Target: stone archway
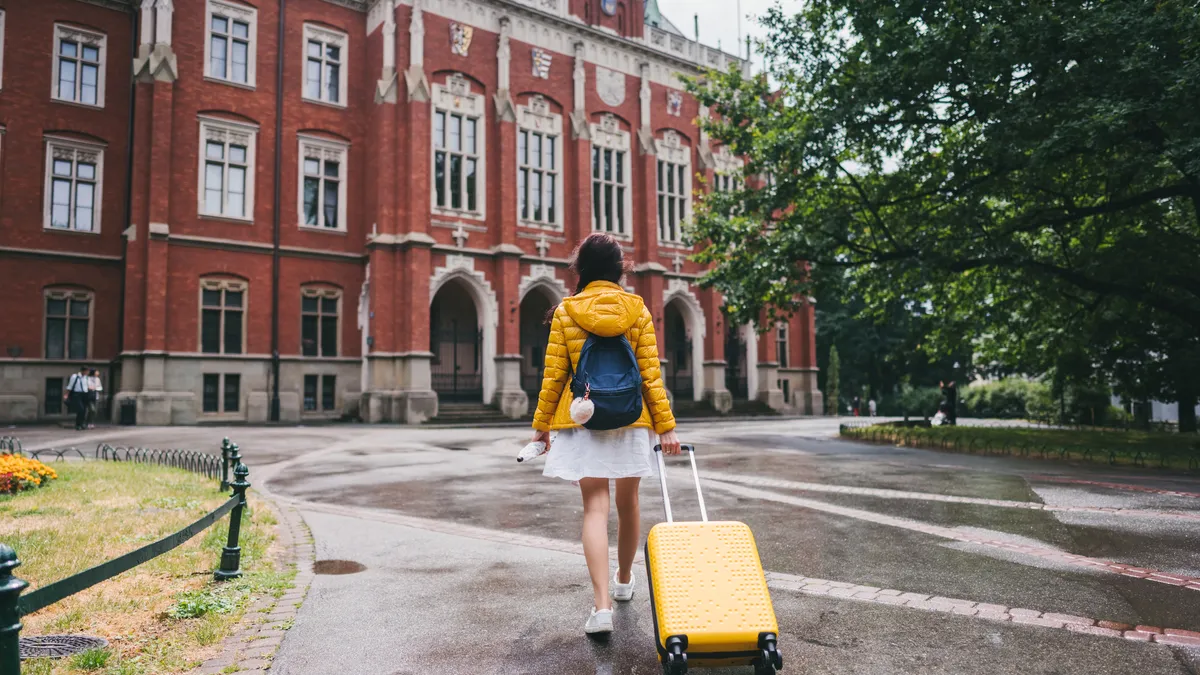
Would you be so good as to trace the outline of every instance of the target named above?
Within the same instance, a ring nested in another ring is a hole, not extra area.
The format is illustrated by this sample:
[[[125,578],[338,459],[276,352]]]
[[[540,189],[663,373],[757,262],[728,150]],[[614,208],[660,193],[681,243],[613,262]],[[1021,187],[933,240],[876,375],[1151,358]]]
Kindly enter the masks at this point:
[[[528,289],[521,299],[519,311],[520,331],[520,351],[522,358],[520,369],[521,388],[528,396],[531,406],[535,406],[541,388],[545,351],[550,331],[548,316],[553,307],[562,300],[550,287],[540,284]]]
[[[669,323],[664,318],[664,328],[663,345],[671,347],[671,352],[677,352],[682,347],[687,349],[686,368],[681,368],[682,364],[667,364],[676,375],[683,370],[683,376],[691,378],[690,394],[691,400],[699,401],[703,398],[704,378],[703,366],[704,360],[704,340],[706,336],[706,324],[702,305],[692,291],[688,282],[683,279],[670,279],[664,293],[664,312],[668,308],[677,313],[686,331],[686,339],[680,339],[678,335],[673,336]],[[686,392],[689,387],[680,387]],[[666,352],[665,348],[660,348],[660,352]]]
[[[436,268],[430,280],[430,329],[432,350],[437,323],[446,323],[441,317],[454,316],[457,322],[450,327],[455,331],[451,336],[461,335],[465,328],[462,324],[468,314],[474,313],[477,339],[477,350],[459,347],[447,352],[445,356],[458,357],[458,366],[465,366],[469,350],[471,364],[479,379],[479,401],[491,404],[496,390],[496,334],[498,318],[496,296],[483,273],[474,269],[474,257],[448,254],[445,266]],[[435,353],[435,363],[431,366],[434,376],[434,390],[437,391],[439,366],[436,362],[441,354]],[[435,310],[445,306],[450,313],[435,317]],[[472,312],[461,306],[470,300]],[[438,298],[444,289],[448,294]],[[452,382],[454,388],[458,389],[458,382]]]

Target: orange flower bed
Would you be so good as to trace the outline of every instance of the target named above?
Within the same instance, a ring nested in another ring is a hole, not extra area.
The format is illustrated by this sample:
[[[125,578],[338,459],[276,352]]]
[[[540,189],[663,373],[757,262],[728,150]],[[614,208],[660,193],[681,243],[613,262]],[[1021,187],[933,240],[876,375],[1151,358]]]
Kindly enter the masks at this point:
[[[38,460],[10,454],[0,454],[0,494],[17,492],[39,487],[58,477],[57,473],[51,468]]]

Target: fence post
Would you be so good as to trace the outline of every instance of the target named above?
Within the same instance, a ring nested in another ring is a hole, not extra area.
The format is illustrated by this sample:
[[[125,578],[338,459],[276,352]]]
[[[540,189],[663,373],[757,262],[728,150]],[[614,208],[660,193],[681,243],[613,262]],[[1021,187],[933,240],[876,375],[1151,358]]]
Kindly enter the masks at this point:
[[[229,489],[229,463],[231,442],[226,436],[221,443],[222,470],[220,484],[220,491],[224,492]]]
[[[246,503],[246,492],[250,485],[247,479],[249,472],[248,468],[239,462],[234,469],[235,481],[231,484],[238,501],[231,513],[227,544],[223,550],[219,569],[215,574],[215,578],[220,581],[241,577],[240,564],[240,554],[241,550],[238,542],[240,531],[241,520]]]
[[[18,607],[20,593],[27,587],[28,583],[12,575],[13,570],[20,565],[16,552],[9,546],[0,543],[0,675],[20,675],[19,633],[22,627]]]

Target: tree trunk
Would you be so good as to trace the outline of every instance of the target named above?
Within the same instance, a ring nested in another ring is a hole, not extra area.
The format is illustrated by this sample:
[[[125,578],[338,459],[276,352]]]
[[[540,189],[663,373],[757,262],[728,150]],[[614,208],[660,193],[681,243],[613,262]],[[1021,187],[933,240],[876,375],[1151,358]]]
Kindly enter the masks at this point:
[[[1178,408],[1179,430],[1182,433],[1196,433],[1197,429],[1197,418],[1196,413],[1197,397],[1195,393],[1179,394]]]

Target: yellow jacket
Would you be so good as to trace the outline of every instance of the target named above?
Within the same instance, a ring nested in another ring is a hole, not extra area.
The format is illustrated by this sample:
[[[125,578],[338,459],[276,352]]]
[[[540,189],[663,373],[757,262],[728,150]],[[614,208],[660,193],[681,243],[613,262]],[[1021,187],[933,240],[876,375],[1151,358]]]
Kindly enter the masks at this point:
[[[643,379],[643,408],[641,417],[629,427],[653,428],[656,433],[663,434],[675,428],[675,421],[670,408],[662,378],[652,318],[641,297],[624,291],[619,285],[604,281],[591,282],[580,294],[566,298],[554,312],[548,345],[546,349],[543,381],[532,426],[539,431],[559,430],[580,427],[570,418],[569,409],[573,398],[568,387],[569,374],[578,363],[580,353],[589,333],[604,337],[625,336],[634,350]]]

